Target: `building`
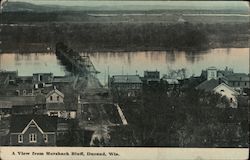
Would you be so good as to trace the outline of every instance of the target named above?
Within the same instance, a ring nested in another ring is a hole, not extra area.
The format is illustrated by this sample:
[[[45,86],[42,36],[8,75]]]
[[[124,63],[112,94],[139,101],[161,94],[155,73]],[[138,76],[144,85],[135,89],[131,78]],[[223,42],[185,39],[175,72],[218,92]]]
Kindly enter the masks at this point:
[[[179,80],[178,80],[174,78],[169,78],[165,76],[163,77],[161,78],[163,79],[161,79],[164,85],[165,84],[166,85],[168,90],[180,89],[178,88],[180,88],[180,84]]]
[[[111,89],[115,92],[121,92],[126,93],[128,97],[132,97],[136,96],[140,94],[142,89],[142,81],[138,75],[114,75],[116,76],[112,76],[109,81]]]
[[[45,105],[47,106],[46,107],[47,115],[49,116],[53,116],[66,119],[75,119],[76,117],[76,110],[74,110],[66,109],[66,107],[64,103],[49,103]]]
[[[235,73],[225,76],[224,80],[225,80],[228,85],[236,89],[239,89],[250,88],[250,79],[249,75],[248,75],[244,73]]]
[[[245,73],[234,73],[233,69],[227,67],[223,70],[217,70],[216,67],[210,67],[206,69],[208,70],[202,70],[201,78],[204,80],[217,79],[219,79],[226,84],[234,89],[239,91],[245,89],[249,89],[250,87],[250,75]]]
[[[64,101],[64,94],[58,90],[57,90],[55,86],[54,89],[51,91],[45,96],[46,100],[46,104],[49,103],[63,103]]]
[[[208,68],[207,69],[207,80],[216,79],[217,79],[217,68],[215,67],[210,67]]]
[[[34,73],[33,76],[33,83],[36,84],[44,83],[45,84],[51,84],[53,80],[53,73]]]
[[[239,107],[238,106],[238,103],[237,96],[240,94],[232,88],[226,84],[224,83],[222,83],[220,84],[212,90],[216,93],[220,93],[219,94],[226,97],[229,101],[229,103],[230,107],[235,108]]]
[[[54,89],[49,92],[45,97],[46,101],[46,114],[50,116],[54,116],[67,119],[75,119],[76,117],[77,104],[74,109],[74,107],[71,106],[74,104],[65,103],[64,100],[64,94],[54,87]],[[74,102],[72,101],[71,101],[72,103]]]
[[[23,83],[32,84],[32,76],[19,76],[17,77],[16,78],[16,83],[18,84]]]
[[[160,72],[158,71],[144,71],[144,73],[143,82],[144,80],[146,84],[159,83],[160,81]]]
[[[18,72],[16,71],[0,71],[0,87],[1,85],[5,85],[14,84],[15,82],[15,80],[18,75]]]
[[[34,115],[30,114],[32,115],[14,115],[11,117],[10,128],[10,145],[13,146],[55,146],[56,144],[56,140],[57,122],[57,118],[44,115]]]
[[[240,94],[231,87],[217,79],[209,79],[211,80],[207,80],[197,86],[196,89],[204,90],[206,92],[212,92],[217,93],[221,95],[221,97],[226,97],[229,103],[230,107],[235,108],[237,108],[238,105],[237,96]]]

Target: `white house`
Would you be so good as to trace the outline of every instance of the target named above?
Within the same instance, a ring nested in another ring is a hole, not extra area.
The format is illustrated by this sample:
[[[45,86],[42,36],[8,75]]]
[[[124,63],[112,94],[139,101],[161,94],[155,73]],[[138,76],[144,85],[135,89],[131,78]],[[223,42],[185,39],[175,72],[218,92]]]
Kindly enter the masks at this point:
[[[211,78],[213,79],[207,80],[198,85],[196,88],[197,89],[203,90],[207,92],[212,92],[219,93],[222,97],[224,96],[229,100],[230,106],[230,107],[235,108],[237,108],[238,103],[237,102],[237,96],[240,94],[231,87],[224,83],[221,83],[221,81],[217,79]]]
[[[240,94],[239,93],[229,86],[224,83],[219,84],[217,87],[216,86],[213,90],[213,91],[222,95],[223,96],[227,97],[228,101],[229,99],[230,107],[235,108],[237,108],[237,104],[238,105],[236,96]]]
[[[45,96],[46,100],[46,104],[49,103],[63,103],[64,101],[64,94],[55,88],[51,91]]]
[[[46,98],[46,108],[48,116],[54,116],[63,118],[68,119],[75,119],[76,117],[76,111],[74,110],[69,109],[69,105],[64,103],[64,94],[55,88],[47,94],[45,98]]]

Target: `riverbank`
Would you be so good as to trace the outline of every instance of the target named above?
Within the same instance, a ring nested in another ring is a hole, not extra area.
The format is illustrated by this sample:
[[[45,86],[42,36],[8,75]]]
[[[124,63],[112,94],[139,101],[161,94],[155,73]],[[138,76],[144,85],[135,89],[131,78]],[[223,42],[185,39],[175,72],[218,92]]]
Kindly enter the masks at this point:
[[[161,47],[141,46],[134,46],[136,45],[123,47],[111,46],[89,46],[82,44],[68,44],[70,47],[79,52],[83,52],[92,53],[100,52],[104,53],[109,52],[113,53],[122,52],[158,52],[163,51],[172,52],[176,51],[179,52],[183,51],[188,53],[190,52],[194,53],[204,51],[206,51],[210,49],[225,48],[249,48],[249,42],[245,40],[243,41],[234,41],[229,43],[215,42],[211,42],[206,46],[200,47],[178,48]],[[20,43],[16,44],[9,42],[4,42],[1,47],[0,55],[2,53],[19,53],[23,54],[34,53],[55,53],[55,45],[57,44],[41,43]]]

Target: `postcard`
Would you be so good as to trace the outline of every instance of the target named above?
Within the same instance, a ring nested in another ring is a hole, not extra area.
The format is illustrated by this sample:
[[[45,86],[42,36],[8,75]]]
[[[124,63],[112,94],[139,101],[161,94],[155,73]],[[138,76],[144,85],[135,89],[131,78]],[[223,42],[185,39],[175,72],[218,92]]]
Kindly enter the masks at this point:
[[[249,106],[250,102],[249,27],[249,3],[245,1],[159,1],[147,0],[143,1],[69,0],[1,0],[0,27],[0,154],[0,160],[23,159],[27,160],[66,159],[80,160],[84,159],[133,160],[201,160],[205,159],[212,160],[241,160],[248,159],[249,147]]]

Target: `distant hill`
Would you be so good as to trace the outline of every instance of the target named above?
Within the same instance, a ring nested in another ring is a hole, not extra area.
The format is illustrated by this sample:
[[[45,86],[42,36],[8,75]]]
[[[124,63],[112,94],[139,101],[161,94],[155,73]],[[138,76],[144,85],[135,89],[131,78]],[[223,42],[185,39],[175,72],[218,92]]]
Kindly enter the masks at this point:
[[[117,5],[107,4],[85,5],[68,6],[51,4],[40,4],[42,5],[23,2],[8,2],[8,3],[4,8],[3,12],[20,12],[24,11],[33,12],[49,12],[70,11],[153,11],[151,10],[158,11],[177,11],[186,12],[184,11],[191,12],[198,11],[200,12],[201,10],[206,13],[226,13],[249,14],[249,12],[248,8],[244,7],[233,7],[235,6],[229,7],[221,8],[201,6],[195,6],[193,7],[189,5],[190,6],[182,5],[184,6],[172,5],[166,5],[168,4],[161,5],[157,4],[157,5],[135,4],[125,4]]]
[[[66,8],[58,6],[49,6],[39,5],[35,5],[30,3],[22,2],[8,2],[8,4],[4,7],[3,11],[6,12],[20,12],[24,11],[37,12],[44,12],[61,11],[66,9]]]

